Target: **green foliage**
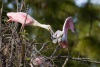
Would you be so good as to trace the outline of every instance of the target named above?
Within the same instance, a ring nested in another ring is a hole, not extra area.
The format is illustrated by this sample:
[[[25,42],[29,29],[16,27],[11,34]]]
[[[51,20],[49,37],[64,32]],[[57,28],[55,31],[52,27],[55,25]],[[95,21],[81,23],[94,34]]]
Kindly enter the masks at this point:
[[[94,5],[89,1],[81,7],[77,6],[76,5],[74,1],[75,0],[25,0],[25,5],[22,11],[26,12],[25,11],[26,6],[27,6],[28,4],[30,9],[31,7],[32,11],[29,11],[32,17],[33,17],[38,21],[41,23],[48,24],[50,24],[52,27],[54,31],[59,30],[57,29],[62,30],[63,25],[65,20],[68,16],[72,16],[74,21],[75,28],[75,32],[73,35],[71,31],[68,31],[68,40],[69,46],[71,50],[70,50],[71,52],[70,53],[78,52],[82,55],[81,56],[89,57],[92,60],[99,60],[100,62],[100,57],[99,55],[100,51],[99,46],[100,48],[100,42],[99,44],[100,38],[100,20],[100,5]],[[27,32],[30,35],[27,35],[30,39],[35,38],[36,42],[46,42],[50,41],[51,42],[50,35],[51,34],[47,31],[43,29],[35,27],[27,26],[25,27],[26,31],[26,32],[22,33],[24,37],[25,33]],[[4,2],[3,16],[6,16],[6,13],[9,12],[13,11],[17,11],[16,8],[17,10],[16,0],[7,0],[7,2]],[[79,67],[77,66],[83,67],[87,67],[91,64],[88,65],[88,63],[84,63],[72,61],[69,61],[69,63],[65,65],[69,67]],[[45,48],[53,48],[42,53],[45,55],[50,56],[57,44],[55,46],[53,43],[50,43],[48,47]],[[58,55],[60,51],[61,53],[61,55],[66,55],[68,51],[66,47],[65,49],[60,49],[57,54]],[[9,8],[8,5],[11,3],[13,7],[14,8]],[[19,10],[20,8],[21,0],[17,0],[19,1]],[[55,64],[59,65],[61,64],[57,63]],[[0,5],[1,3],[1,1],[2,0],[0,0]],[[63,60],[62,60],[63,62],[65,61]],[[0,6],[1,9],[1,4]],[[74,55],[76,54],[71,54]],[[28,57],[27,59],[29,59]],[[62,63],[61,61],[60,63]],[[85,66],[82,66],[83,65]]]
[[[100,56],[98,54],[100,53],[99,46],[100,48],[100,43],[98,42],[99,41],[92,37],[84,37],[84,38],[80,40],[75,48],[76,52],[77,51],[82,55],[88,57],[92,60],[100,60]]]

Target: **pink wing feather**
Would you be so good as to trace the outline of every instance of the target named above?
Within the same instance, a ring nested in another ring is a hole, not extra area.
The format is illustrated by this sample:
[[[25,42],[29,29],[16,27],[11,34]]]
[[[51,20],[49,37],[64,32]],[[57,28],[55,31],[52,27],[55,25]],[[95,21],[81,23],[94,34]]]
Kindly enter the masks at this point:
[[[21,12],[18,13],[22,16],[22,18],[26,19],[27,24],[31,24],[29,23],[33,21],[32,19],[33,19],[29,14]],[[26,16],[27,16],[27,17],[26,18]]]
[[[68,29],[71,29],[72,32],[74,32],[74,27],[72,19],[72,17],[68,17],[65,21],[65,22],[63,26],[63,31],[66,35],[68,31]]]
[[[26,13],[22,12],[8,12],[7,15],[12,21],[19,22],[22,24],[24,24],[26,18],[26,24],[28,24],[32,23],[33,19],[32,18],[28,13],[28,16]],[[26,17],[27,16],[27,19]]]

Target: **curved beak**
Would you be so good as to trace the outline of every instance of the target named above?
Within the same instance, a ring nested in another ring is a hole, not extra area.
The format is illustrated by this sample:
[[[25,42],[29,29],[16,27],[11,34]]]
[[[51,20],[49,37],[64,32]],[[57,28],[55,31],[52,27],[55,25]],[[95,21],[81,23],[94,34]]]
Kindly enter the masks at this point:
[[[54,44],[58,42],[56,41],[58,41],[56,37],[52,36],[54,35],[54,33],[52,29],[49,29],[49,31],[51,35],[51,39]]]
[[[54,33],[52,29],[49,29],[50,34],[53,35]]]
[[[54,34],[53,30],[51,28],[47,30],[49,31],[51,35],[51,40],[53,38],[53,34]]]

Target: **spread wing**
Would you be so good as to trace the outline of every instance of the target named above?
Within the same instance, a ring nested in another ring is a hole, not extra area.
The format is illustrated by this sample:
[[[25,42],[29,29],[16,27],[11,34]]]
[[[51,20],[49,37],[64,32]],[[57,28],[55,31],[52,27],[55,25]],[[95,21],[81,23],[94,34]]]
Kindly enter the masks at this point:
[[[65,21],[65,22],[63,26],[63,31],[66,35],[68,31],[68,29],[71,29],[72,32],[74,32],[74,27],[72,17],[68,17]]]

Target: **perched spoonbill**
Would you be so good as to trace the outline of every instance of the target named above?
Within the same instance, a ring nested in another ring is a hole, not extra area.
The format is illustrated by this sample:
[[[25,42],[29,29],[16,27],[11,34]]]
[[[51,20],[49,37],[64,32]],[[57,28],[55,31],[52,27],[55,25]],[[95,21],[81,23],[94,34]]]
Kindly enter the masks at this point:
[[[61,45],[62,48],[65,48],[68,44],[67,39],[68,29],[71,29],[72,32],[74,32],[74,27],[72,19],[72,17],[69,17],[65,20],[62,31],[58,30],[52,35],[53,39],[52,38],[53,42],[53,43],[57,43],[58,41],[59,45]]]
[[[23,12],[8,12],[7,15],[9,18],[10,19],[6,22],[10,22],[13,21],[18,22],[22,24],[22,26],[27,25],[31,25],[36,26],[47,29],[52,35],[53,33],[52,29],[50,25],[42,24],[41,24],[33,18],[28,14]]]

